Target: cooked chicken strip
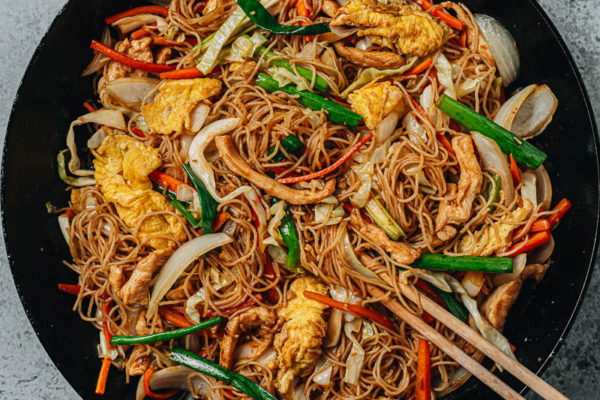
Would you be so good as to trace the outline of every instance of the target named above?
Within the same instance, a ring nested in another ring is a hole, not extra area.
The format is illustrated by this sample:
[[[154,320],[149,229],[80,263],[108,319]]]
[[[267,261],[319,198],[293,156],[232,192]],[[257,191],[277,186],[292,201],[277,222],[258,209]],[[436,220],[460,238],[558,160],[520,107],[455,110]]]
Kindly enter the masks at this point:
[[[371,51],[361,50],[357,48],[345,46],[343,41],[332,43],[338,55],[348,60],[357,65],[364,67],[373,67],[379,69],[397,69],[403,66],[405,63],[404,57],[396,53],[387,51]]]
[[[185,282],[167,292],[166,297],[169,300],[184,300],[188,298],[186,290],[190,295],[194,293],[193,286],[189,280],[187,283]]]
[[[412,264],[420,255],[420,250],[416,249],[405,243],[392,241],[382,229],[372,224],[367,224],[359,217],[353,214],[351,217],[351,224],[357,228],[360,233],[383,248],[387,252],[391,255],[393,259],[399,263],[407,265]]]
[[[311,374],[321,354],[322,348],[322,342],[327,330],[327,325],[323,318],[323,313],[327,306],[304,297],[304,290],[323,294],[327,294],[327,289],[323,283],[313,276],[306,276],[297,279],[291,284],[287,293],[287,306],[278,310],[278,316],[285,320],[281,332],[276,335],[274,344],[278,354],[278,371],[275,386],[285,399],[294,399],[292,393],[294,388],[291,384],[295,377],[304,377]]]
[[[321,9],[323,13],[332,18],[333,18],[339,9],[340,8],[340,4],[333,0],[324,0],[322,4],[322,8]]]
[[[125,285],[121,291],[121,297],[126,305],[135,304],[143,306],[148,306],[149,302],[149,286],[151,282],[153,274],[164,261],[165,256],[170,255],[171,251],[170,249],[161,249],[153,252],[141,260]]]
[[[516,280],[504,284],[498,287],[494,290],[480,307],[481,311],[493,327],[502,332],[509,311],[516,301],[522,287],[523,282],[529,278],[533,278],[539,281],[545,273],[547,266],[540,264],[529,264],[525,268]]]
[[[436,220],[436,230],[438,238],[442,240],[447,240],[455,236],[457,232],[455,228],[449,225],[455,224],[459,224],[466,221],[470,218],[472,210],[472,204],[475,198],[480,191],[482,182],[482,172],[478,161],[475,155],[473,142],[470,136],[456,136],[452,141],[452,146],[456,152],[456,156],[460,166],[461,172],[457,190],[456,184],[448,184],[448,197],[454,197],[450,200],[444,200],[440,202],[439,210]]]
[[[300,205],[317,203],[329,196],[335,191],[336,182],[334,179],[327,181],[323,189],[314,191],[306,190],[296,190],[281,184],[274,180],[253,170],[251,166],[242,158],[237,150],[233,139],[229,136],[219,136],[214,139],[219,152],[225,163],[231,171],[252,183],[259,188],[271,195],[293,204]]]
[[[242,333],[247,332],[258,327],[258,336],[265,338],[265,347],[271,343],[272,332],[271,328],[275,325],[277,319],[274,313],[270,310],[264,307],[255,307],[229,320],[226,327],[226,333],[221,344],[220,359],[220,365],[230,370],[233,363],[233,357],[236,345]]]

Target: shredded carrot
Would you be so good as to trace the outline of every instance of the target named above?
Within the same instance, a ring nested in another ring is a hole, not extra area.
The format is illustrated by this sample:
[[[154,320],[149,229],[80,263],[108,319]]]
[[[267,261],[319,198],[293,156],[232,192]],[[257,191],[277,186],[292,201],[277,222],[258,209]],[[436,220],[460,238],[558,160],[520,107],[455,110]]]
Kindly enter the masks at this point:
[[[59,283],[58,285],[58,289],[63,292],[74,295],[78,295],[79,294],[81,290],[81,286],[79,285],[65,284]]]
[[[66,210],[65,211],[65,212],[71,221],[75,216],[75,214],[72,210],[68,209]]]
[[[216,231],[221,228],[226,221],[228,217],[228,215],[225,211],[221,211],[213,221],[212,226],[212,231]]]
[[[190,79],[204,76],[202,72],[198,68],[194,67],[182,69],[166,72],[160,73],[160,79]]]
[[[132,40],[136,40],[151,34],[152,33],[151,31],[152,27],[148,27],[144,28],[141,28],[131,33],[130,38]]]
[[[558,224],[558,223],[561,219],[571,207],[571,203],[566,198],[564,199],[563,199],[557,204],[553,210],[557,211],[559,211],[554,214],[550,215],[548,218],[548,222],[550,223],[551,227],[552,228]]]
[[[151,377],[154,372],[151,368],[148,368],[145,373],[143,379],[143,384],[146,395],[154,399],[163,400],[168,399],[173,396],[179,392],[179,390],[175,390],[159,394],[152,392],[150,388],[149,383]]]
[[[113,60],[130,67],[144,71],[157,73],[175,70],[176,65],[168,65],[146,62],[134,59],[123,54],[93,39],[90,48],[100,53]]]
[[[108,349],[112,349],[115,347],[110,343],[113,335],[110,332],[108,324],[108,316],[110,312],[110,301],[104,301],[102,304],[102,308],[104,313],[103,332],[105,337]]]
[[[193,45],[197,44],[197,39],[195,38],[187,38],[182,42],[178,42],[174,40],[166,39],[168,38],[158,36],[154,36],[153,38],[153,42],[155,45],[164,46],[183,46],[187,44]]]
[[[539,232],[549,230],[551,229],[551,225],[549,221],[546,219],[540,219],[533,222],[530,228],[526,233],[533,232]],[[518,228],[513,234],[518,235],[522,233],[522,228]]]
[[[467,33],[466,28],[465,31],[464,29],[460,38],[460,45],[464,48],[466,48],[467,42]]]
[[[416,75],[426,70],[433,62],[432,58],[430,57],[415,67],[403,74],[405,76]]]
[[[460,20],[447,13],[447,12],[440,8],[434,8],[431,12],[432,15],[437,17],[444,21],[451,27],[458,30],[464,30],[464,23]],[[414,0],[414,2],[420,6],[425,10],[428,10],[434,6],[434,4],[427,0]]]
[[[168,307],[159,307],[159,314],[166,320],[172,324],[180,328],[184,328],[194,325],[189,321],[188,321],[186,317]]]
[[[511,257],[527,252],[549,241],[551,237],[549,231],[544,231],[535,234],[528,238],[516,244],[509,248],[508,252],[516,251],[510,255]]]
[[[415,99],[411,96],[411,100],[414,106],[417,110],[422,116],[424,118],[427,120],[429,120],[427,113],[425,111]]]
[[[158,170],[154,170],[156,171],[151,172],[148,177],[149,177],[151,181],[172,191],[177,193],[177,187],[180,185],[185,185],[191,188],[191,186],[170,175]]]
[[[102,360],[102,364],[98,379],[96,388],[95,393],[99,395],[104,395],[109,371],[112,361],[110,358],[105,358]]]
[[[361,216],[367,223],[372,224],[373,224],[373,220],[371,219],[369,215],[367,215],[361,208],[360,212]],[[348,203],[342,203],[343,207],[348,213],[352,213],[353,209],[354,211],[354,207],[352,204]]]
[[[416,400],[431,400],[431,362],[429,342],[425,339],[419,338],[418,347],[417,377],[415,389]]]
[[[419,279],[415,285],[417,287],[420,289],[433,300],[440,305],[447,309],[448,307],[444,300],[434,291],[428,283],[420,279]]]
[[[353,146],[339,159],[334,163],[328,167],[320,171],[315,172],[307,175],[296,177],[287,178],[279,179],[278,182],[284,184],[290,184],[320,178],[336,170],[356,153],[366,142],[372,138],[372,133],[368,133],[367,135]]]
[[[96,108],[92,106],[89,102],[87,102],[87,101],[83,103],[84,107],[91,113],[96,111]]]
[[[382,315],[375,311],[364,307],[353,304],[341,302],[319,293],[308,291],[304,291],[304,296],[307,298],[336,309],[348,312],[358,316],[368,318],[393,332],[398,332],[392,322]]]
[[[456,155],[456,153],[451,144],[451,143],[445,135],[437,133],[436,136],[438,140],[444,147],[449,152],[454,155]]]
[[[514,184],[516,187],[521,181],[521,174],[517,164],[511,152],[510,157],[510,164],[511,174],[513,178]]]
[[[112,24],[123,18],[130,17],[142,14],[157,14],[165,16],[168,16],[168,8],[163,6],[142,6],[125,11],[106,18],[105,19],[106,24]]]
[[[310,13],[305,2],[309,0],[296,0],[295,5],[298,15],[306,18],[310,19]],[[312,40],[312,36],[306,34],[305,39],[309,42],[313,41]],[[308,24],[304,22],[301,22],[301,26],[307,26]]]

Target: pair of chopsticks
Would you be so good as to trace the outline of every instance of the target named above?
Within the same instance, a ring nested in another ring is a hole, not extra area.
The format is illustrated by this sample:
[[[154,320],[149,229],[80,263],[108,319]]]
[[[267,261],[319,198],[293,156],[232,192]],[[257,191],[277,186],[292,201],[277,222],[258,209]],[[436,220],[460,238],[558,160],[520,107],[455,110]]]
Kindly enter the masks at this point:
[[[546,400],[569,400],[565,396],[514,359],[503,352],[470,327],[465,324],[435,302],[409,285],[400,282],[398,285],[401,293],[412,302],[421,304],[424,310],[448,328],[460,336],[484,354],[508,371]],[[399,302],[388,296],[386,298],[386,292],[371,284],[367,284],[367,289],[370,295],[376,298],[381,298],[380,302],[393,313],[400,318],[474,375],[485,384],[505,399],[515,399],[524,400],[524,398],[484,367],[413,313],[407,309]],[[388,284],[394,286],[389,276],[385,273],[380,275]]]

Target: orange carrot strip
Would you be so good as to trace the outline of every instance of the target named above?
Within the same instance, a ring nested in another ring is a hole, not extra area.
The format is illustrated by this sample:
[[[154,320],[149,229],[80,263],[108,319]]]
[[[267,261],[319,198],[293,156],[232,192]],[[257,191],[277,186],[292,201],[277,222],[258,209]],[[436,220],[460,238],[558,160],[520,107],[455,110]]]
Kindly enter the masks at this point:
[[[466,48],[467,42],[467,34],[466,30],[463,30],[462,34],[460,38],[460,45],[464,48]]]
[[[58,289],[63,292],[74,295],[78,295],[79,294],[81,290],[81,286],[77,285],[67,284],[58,283]]]
[[[464,23],[460,20],[452,16],[442,9],[436,8],[431,11],[432,15],[437,17],[444,21],[451,27],[458,30],[464,30]],[[434,6],[434,4],[427,0],[414,0],[414,2],[420,6],[425,10],[428,10]]]
[[[104,395],[108,376],[109,371],[112,361],[110,358],[105,358],[102,360],[102,364],[95,391],[96,394],[100,395]]]
[[[571,203],[566,199],[567,198],[563,199],[557,204],[553,210],[558,210],[558,212],[549,216],[548,220],[552,228],[555,226],[571,207]]]
[[[96,107],[95,109],[90,103],[86,101],[86,102],[83,103],[84,107],[91,113],[96,111]]]
[[[511,175],[512,175],[515,186],[519,185],[521,181],[521,174],[517,164],[511,152],[510,157],[510,163]]]
[[[433,62],[432,58],[430,57],[412,69],[403,74],[405,76],[416,75],[426,70]]]
[[[429,343],[426,339],[419,338],[418,346],[417,380],[415,390],[416,400],[431,400],[431,363]]]
[[[511,252],[517,250],[515,253],[511,254],[511,257],[527,252],[549,241],[551,237],[549,231],[544,231],[535,234],[527,239],[516,244],[509,248],[507,252]]]
[[[212,226],[212,231],[216,231],[221,228],[226,221],[228,216],[226,212],[222,210],[213,221]]]
[[[198,68],[194,67],[189,67],[191,68],[187,68],[166,72],[160,73],[160,79],[190,79],[204,76],[202,72]]]
[[[177,68],[173,65],[167,65],[140,61],[127,56],[93,39],[90,48],[98,52],[115,61],[133,68],[149,72],[157,73],[171,71]]]
[[[347,153],[330,166],[320,171],[315,172],[304,176],[294,177],[279,179],[278,182],[284,184],[290,184],[319,178],[329,174],[337,169],[349,159],[351,158],[353,154],[357,152],[366,142],[372,138],[372,133],[368,133],[366,136],[349,149]]]

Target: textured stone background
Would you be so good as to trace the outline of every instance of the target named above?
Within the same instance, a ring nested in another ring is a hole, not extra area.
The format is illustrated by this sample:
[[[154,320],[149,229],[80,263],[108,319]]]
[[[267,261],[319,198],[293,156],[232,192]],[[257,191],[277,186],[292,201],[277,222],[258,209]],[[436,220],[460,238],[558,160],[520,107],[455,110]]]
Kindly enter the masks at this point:
[[[78,396],[56,369],[38,341],[26,317],[17,295],[7,263],[3,241],[0,250],[0,399],[52,399],[75,400]],[[24,71],[35,48],[53,19],[66,0],[25,0],[15,1],[1,0],[0,27],[0,138],[2,144],[12,103]],[[570,333],[543,377],[573,400],[594,399],[600,396],[600,348],[598,341],[600,330],[598,311],[600,307],[600,271],[597,270],[589,287],[586,298]],[[596,115],[600,115],[600,29],[600,10],[596,7],[598,0],[539,0],[558,28],[574,56],[596,110]],[[527,398],[537,398],[530,393]]]

